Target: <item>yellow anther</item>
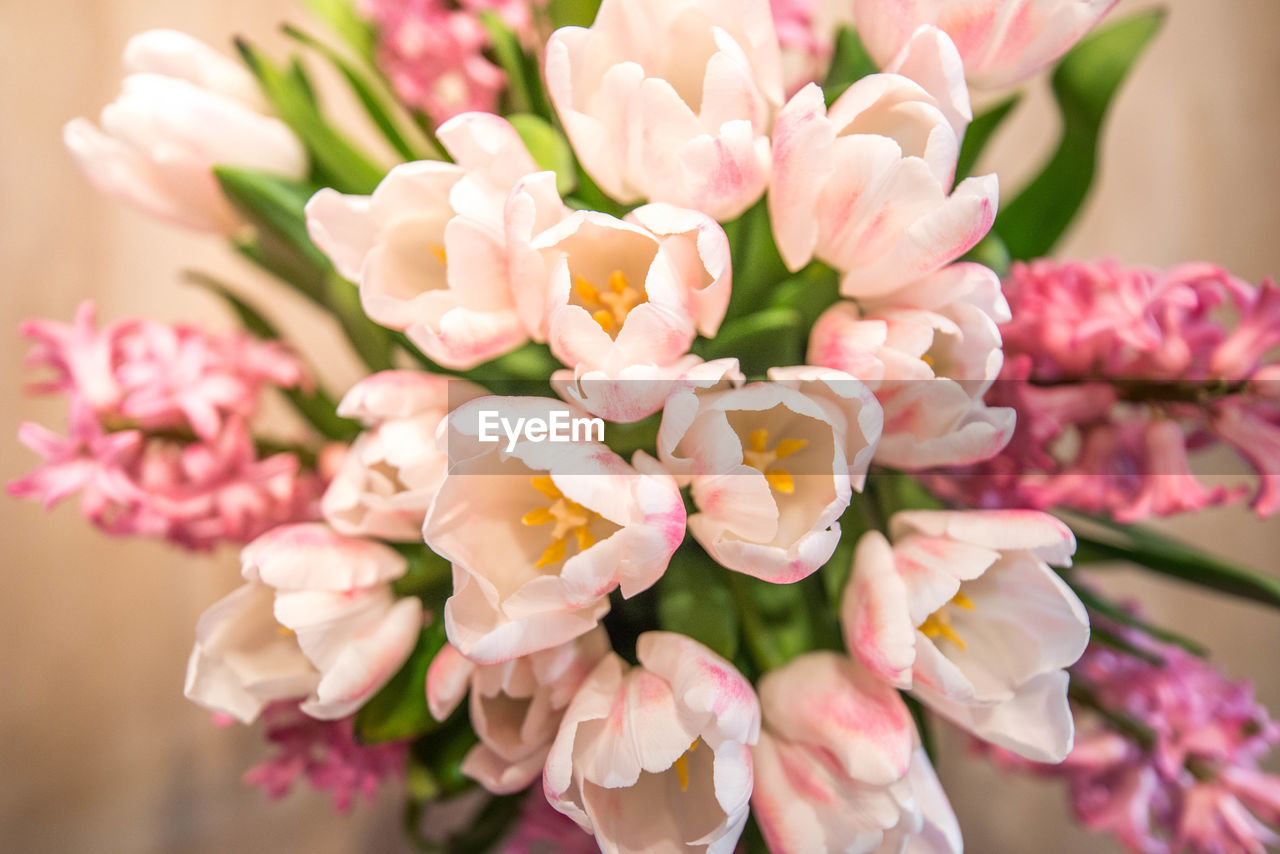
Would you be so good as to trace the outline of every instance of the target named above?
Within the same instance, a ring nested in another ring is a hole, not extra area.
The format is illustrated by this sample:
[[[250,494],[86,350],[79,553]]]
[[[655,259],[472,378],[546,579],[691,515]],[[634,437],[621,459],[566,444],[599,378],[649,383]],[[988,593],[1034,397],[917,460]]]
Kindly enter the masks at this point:
[[[296,635],[295,631],[279,623],[276,628],[277,637],[284,638],[294,637]]]
[[[535,565],[539,569],[552,565],[564,559],[567,553],[567,542],[570,535],[574,536],[579,552],[584,551],[594,545],[595,537],[590,533],[589,526],[599,516],[564,496],[548,475],[531,476],[531,485],[553,502],[548,506],[536,508],[521,517],[521,522],[528,527],[554,523],[551,533],[552,543],[542,553]]]
[[[693,752],[697,748],[698,742],[696,738],[687,751],[678,758],[673,764],[677,774],[682,792],[687,791],[689,784],[688,759],[688,754]]]
[[[952,599],[928,617],[919,627],[920,632],[930,639],[935,640],[940,638],[949,641],[962,651],[967,651],[967,645],[950,621],[949,607],[953,605],[962,609],[972,611],[976,609],[976,604],[963,591],[958,591]]]
[[[431,253],[438,259],[441,264],[447,266],[447,253],[445,247],[441,245],[434,245],[430,247]]]
[[[631,286],[627,275],[622,270],[615,270],[608,276],[607,289],[602,289],[580,276],[575,279],[574,291],[597,324],[608,333],[615,334],[624,322],[632,309],[647,300],[647,295],[642,288],[638,289]]]
[[[787,457],[804,449],[808,444],[808,440],[798,439],[785,439],[780,442],[774,450],[777,459],[782,459]]]
[[[612,312],[606,309],[601,309],[592,313],[592,317],[599,326],[607,332],[611,332],[614,326],[614,316]]]
[[[795,482],[793,476],[785,469],[771,468],[777,461],[801,451],[809,444],[807,440],[791,438],[780,440],[772,450],[768,449],[770,434],[766,428],[758,428],[747,435],[747,446],[743,452],[745,463],[763,473],[769,485],[782,494],[793,494],[795,490]]]
[[[791,474],[785,470],[781,469],[775,469],[765,474],[766,480],[772,488],[784,494],[793,494],[795,490],[795,485],[794,480]]]
[[[566,552],[566,541],[563,539],[557,539],[545,549],[539,559],[535,564],[535,568],[540,569],[558,562],[564,559]]]
[[[549,475],[536,475],[531,478],[531,483],[534,488],[549,498],[553,499],[562,497],[562,494]]]
[[[599,292],[597,288],[584,278],[580,276],[575,280],[575,290],[579,297],[585,302],[594,303],[599,301]]]

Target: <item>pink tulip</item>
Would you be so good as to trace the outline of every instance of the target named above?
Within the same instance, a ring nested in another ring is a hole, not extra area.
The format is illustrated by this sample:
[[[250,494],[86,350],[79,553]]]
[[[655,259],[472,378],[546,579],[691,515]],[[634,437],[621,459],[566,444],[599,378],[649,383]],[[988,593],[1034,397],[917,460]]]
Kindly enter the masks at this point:
[[[610,649],[604,629],[599,627],[563,645],[495,665],[478,665],[465,658],[454,647],[446,645],[434,659],[428,671],[426,689],[430,711],[437,720],[445,720],[469,691],[470,722],[481,741],[464,758],[460,769],[494,794],[508,794],[525,789],[540,776],[564,711],[587,676]]]
[[[321,507],[327,521],[341,534],[405,542],[420,541],[423,519],[447,469],[447,456],[436,440],[437,429],[450,409],[486,393],[475,384],[414,371],[385,371],[363,379],[347,393],[337,409],[340,415],[362,421],[367,429],[351,444],[341,467],[325,493]]]
[[[810,337],[808,360],[813,364],[843,371],[867,383],[885,410],[885,428],[875,458],[888,466],[909,470],[974,462],[994,456],[1005,446],[1014,430],[1015,410],[985,406],[983,397],[999,374],[1003,361],[998,323],[1009,318],[996,274],[977,264],[955,264],[880,301],[840,302],[819,317]]]
[[[549,93],[581,163],[597,184],[616,200],[628,204],[644,199],[696,209],[724,222],[736,217],[761,197],[769,178],[769,130],[773,112],[782,99],[779,47],[766,0],[652,0],[644,3],[604,0],[592,27],[559,29],[547,44],[546,75]]]
[[[969,108],[963,88],[945,74],[949,41],[938,37],[920,48],[933,51],[941,91],[931,92],[906,77],[893,74],[874,74],[856,82],[828,110],[819,86],[805,86],[781,111],[774,130],[773,172],[768,204],[779,252],[789,268],[796,271],[816,257],[842,272],[841,293],[854,298],[879,298],[940,269],[970,249],[985,235],[994,221],[998,192],[995,175],[967,179],[951,191],[960,141],[953,122],[963,122]]]
[[[1115,4],[1117,0],[853,0],[853,13],[859,35],[873,58],[882,67],[892,61],[920,25],[933,25],[948,33],[964,61],[965,74],[976,87],[999,88],[1020,82],[1058,58],[1087,33]]]
[[[405,559],[384,544],[342,537],[319,523],[280,526],[254,541],[242,551],[242,574],[247,583],[205,611],[197,627],[197,641],[189,662],[184,694],[201,705],[250,724],[272,701],[302,699],[301,710],[316,719],[333,720],[351,715],[394,675],[415,647],[423,621],[421,601],[413,597],[396,600],[389,583],[406,572]]]
[[[301,144],[285,124],[270,114],[252,75],[241,66],[190,36],[170,30],[150,30],[132,37],[125,50],[124,63],[130,72],[116,101],[102,109],[100,129],[84,118],[71,121],[64,130],[64,141],[84,173],[98,190],[132,205],[150,215],[193,230],[230,233],[242,223],[222,193],[211,169],[225,165],[272,173],[286,179],[301,180],[306,174],[309,160]]]
[[[483,113],[465,113],[440,126],[437,136],[456,162],[422,161],[394,167],[371,196],[345,196],[331,189],[320,190],[307,205],[308,229],[313,240],[330,258],[340,274],[358,283],[364,311],[377,323],[403,331],[431,358],[449,368],[468,369],[513,349],[528,340],[508,273],[507,198],[521,180],[540,171],[516,132],[503,118]]]
[[[608,594],[618,588],[628,598],[657,582],[684,536],[685,510],[676,483],[650,459],[638,454],[634,468],[593,437],[579,434],[579,441],[509,441],[485,418],[506,418],[508,425],[540,420],[546,429],[558,412],[567,417],[582,416],[556,400],[532,397],[483,397],[456,410],[449,417],[448,448],[452,464],[428,512],[423,529],[427,545],[453,563],[454,589],[443,611],[449,640],[461,653],[479,664],[495,664],[563,644],[590,630],[609,609]]]
[[[771,370],[771,380],[739,388],[718,386],[702,389],[691,383],[676,390],[668,400],[658,438],[658,456],[682,484],[690,484],[698,512],[689,518],[689,530],[708,553],[725,567],[776,583],[789,583],[806,577],[828,560],[840,538],[839,519],[856,488],[860,488],[881,431],[882,413],[872,394],[861,383],[841,372],[804,367]],[[719,374],[731,378],[737,366],[719,364]]]
[[[847,645],[868,669],[919,699],[936,712],[983,739],[1039,762],[1059,762],[1070,752],[1074,730],[1067,695],[1067,668],[1081,656],[1089,640],[1089,618],[1081,602],[1047,564],[1068,564],[1075,545],[1070,529],[1049,515],[1030,511],[906,512],[896,514],[890,522],[893,545],[876,531],[861,538],[854,558],[854,574],[842,601],[842,618]]]
[[[853,661],[831,652],[818,652],[801,656],[782,668],[766,674],[759,686],[765,726],[753,753],[756,780],[752,796],[752,810],[771,851],[777,854],[805,854],[812,851],[852,851],[889,854],[906,850],[923,854],[958,854],[962,850],[959,827],[925,753],[915,747],[916,731],[910,714],[897,692]]]
[[[750,748],[759,738],[760,708],[750,684],[731,664],[684,635],[648,631],[637,642],[638,667],[629,667],[617,654],[609,654],[587,678],[567,710],[546,763],[543,785],[549,803],[595,836],[601,850],[610,854],[689,850],[720,854],[732,853],[747,819],[753,777]]]

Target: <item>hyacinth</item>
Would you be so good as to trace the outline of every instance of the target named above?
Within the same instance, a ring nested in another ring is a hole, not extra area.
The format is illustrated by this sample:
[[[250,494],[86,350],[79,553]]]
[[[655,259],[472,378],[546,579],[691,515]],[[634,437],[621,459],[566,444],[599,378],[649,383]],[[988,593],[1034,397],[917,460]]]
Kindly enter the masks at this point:
[[[1248,493],[1244,488],[1207,487],[1191,470],[1188,454],[1222,443],[1235,449],[1260,475],[1252,506],[1264,518],[1280,510],[1280,397],[1277,393],[1275,348],[1280,342],[1280,289],[1270,279],[1256,287],[1208,264],[1185,264],[1164,271],[1145,267],[1123,267],[1113,262],[1086,263],[1045,261],[1014,265],[1004,285],[1013,319],[1002,326],[1006,364],[987,401],[1016,408],[1019,426],[1004,453],[984,463],[933,479],[933,485],[948,498],[977,506],[1070,507],[1130,522],[1222,504]]]
[[[261,788],[271,799],[278,799],[290,793],[297,783],[304,781],[315,790],[330,792],[336,811],[348,812],[358,795],[372,802],[382,784],[400,779],[403,775],[407,745],[403,741],[363,746],[355,739],[353,718],[331,721],[319,721],[302,714],[294,702],[277,702],[267,707],[263,713],[266,740],[277,748],[274,756],[246,771],[244,780],[247,784]]]
[[[27,321],[21,332],[35,341],[27,363],[48,368],[52,376],[32,387],[39,393],[67,395],[69,417],[65,437],[32,422],[21,426],[20,440],[45,460],[35,471],[8,484],[9,493],[51,506],[79,491],[83,515],[110,535],[159,537],[189,549],[206,549],[222,541],[246,542],[275,525],[314,517],[322,483],[293,453],[261,453],[247,422],[257,413],[262,391],[269,387],[299,387],[309,382],[300,361],[278,342],[262,343],[242,334],[215,336],[193,327],[133,319],[97,328],[94,305],[85,302],[71,325],[43,320]]]
[[[530,4],[519,0],[464,0],[460,4],[437,0],[360,0],[360,11],[378,27],[378,62],[401,100],[439,122],[469,110],[493,111],[506,84],[506,75],[483,55],[491,41],[478,15],[486,11],[496,12],[516,33],[529,34],[533,26]]]
[[[1159,642],[1140,632],[1107,624],[1107,629],[1146,655],[1114,649],[1095,641],[1071,673],[1077,690],[1083,692],[1089,706],[1103,711],[1091,725],[1081,724],[1071,756],[1060,766],[1035,765],[998,748],[982,747],[1000,766],[1061,778],[1066,782],[1075,815],[1086,828],[1112,834],[1129,850],[1141,854],[1261,854],[1280,839],[1267,825],[1280,825],[1280,777],[1262,772],[1260,763],[1280,741],[1280,728],[1255,698],[1251,682],[1229,680],[1216,667],[1174,645]]]

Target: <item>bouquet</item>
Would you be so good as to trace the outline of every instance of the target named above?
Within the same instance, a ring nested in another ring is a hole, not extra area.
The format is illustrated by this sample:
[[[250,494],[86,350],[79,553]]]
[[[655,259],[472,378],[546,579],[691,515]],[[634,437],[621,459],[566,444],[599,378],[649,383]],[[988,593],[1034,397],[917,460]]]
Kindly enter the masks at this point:
[[[282,59],[241,38],[229,55],[174,31],[145,31],[127,43],[123,89],[99,120],[67,124],[65,144],[96,188],[174,226],[204,232],[331,316],[368,375],[340,393],[300,357],[266,305],[277,295],[191,271],[189,281],[220,296],[243,330],[226,334],[141,318],[100,321],[87,303],[69,324],[34,319],[23,326],[42,393],[66,397],[65,430],[25,424],[18,438],[43,460],[8,491],[50,505],[78,494],[82,515],[109,535],[159,538],[185,550],[239,547],[243,584],[200,617],[183,691],[222,724],[261,725],[271,752],[246,778],[277,797],[303,782],[329,792],[339,810],[387,785],[399,793],[410,840],[427,851],[961,852],[962,832],[933,766],[936,729],[956,728],[1003,771],[1061,777],[1079,821],[1137,852],[1263,852],[1280,820],[1280,780],[1260,768],[1280,732],[1245,682],[1229,681],[1195,640],[1099,590],[1095,574],[1121,561],[1204,589],[1280,607],[1280,580],[1229,564],[1145,526],[1143,521],[1248,499],[1262,519],[1280,510],[1280,291],[1199,262],[1164,270],[1049,258],[1089,193],[1107,107],[1163,20],[1158,10],[1104,21],[1114,1],[804,0],[306,0],[323,29],[285,26],[297,50]],[[1019,103],[1018,85],[1049,66],[1061,115],[1060,144],[1031,181],[1001,202],[997,174],[973,174],[985,147]],[[1216,447],[1234,449],[1258,475],[1252,483],[1205,484],[1191,459]],[[307,438],[287,441],[260,426],[264,398],[283,398]],[[334,86],[347,89],[359,114],[330,107]]]

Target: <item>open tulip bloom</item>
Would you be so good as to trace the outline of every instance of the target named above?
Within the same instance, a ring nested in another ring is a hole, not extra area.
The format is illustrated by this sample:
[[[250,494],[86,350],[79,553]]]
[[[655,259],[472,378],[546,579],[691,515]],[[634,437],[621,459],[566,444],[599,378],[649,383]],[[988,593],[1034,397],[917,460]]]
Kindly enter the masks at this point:
[[[300,62],[279,60],[241,39],[238,60],[178,32],[149,31],[128,42],[122,92],[96,123],[72,120],[64,141],[95,188],[165,222],[229,239],[242,256],[333,318],[367,375],[335,394],[257,307],[273,295],[194,276],[232,306],[244,335],[137,319],[99,325],[91,303],[70,324],[29,320],[30,363],[50,373],[33,391],[69,398],[66,435],[26,423],[19,438],[44,460],[9,491],[51,505],[78,493],[85,517],[109,534],[160,538],[182,548],[241,547],[243,583],[198,619],[184,694],[225,721],[260,722],[278,752],[247,775],[276,797],[304,778],[345,807],[404,776],[409,833],[429,851],[960,854],[964,843],[934,746],[943,728],[973,740],[1002,767],[1066,776],[1081,821],[1139,852],[1263,852],[1280,817],[1280,783],[1256,764],[1280,734],[1249,692],[1196,658],[1198,644],[1092,586],[1091,563],[1114,558],[1275,606],[1274,582],[1131,524],[1251,496],[1259,516],[1280,511],[1280,292],[1199,263],[1163,270],[1045,261],[1085,194],[1103,111],[1161,20],[1153,11],[1099,27],[1113,0],[383,0],[313,4],[335,29],[325,37],[288,29],[303,52],[337,66],[366,115],[331,114]],[[1014,102],[976,109],[969,88],[1010,88],[1052,64],[1067,128],[1058,152],[1002,212],[998,174],[973,174],[978,156]],[[1257,487],[1202,485],[1187,454],[1216,443],[1235,449],[1258,473]],[[283,440],[257,417],[265,390],[281,392],[298,421]],[[470,826],[442,839],[434,808],[458,797]]]

